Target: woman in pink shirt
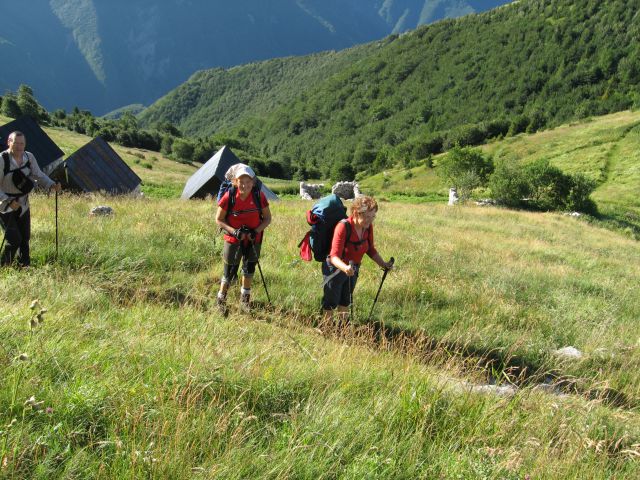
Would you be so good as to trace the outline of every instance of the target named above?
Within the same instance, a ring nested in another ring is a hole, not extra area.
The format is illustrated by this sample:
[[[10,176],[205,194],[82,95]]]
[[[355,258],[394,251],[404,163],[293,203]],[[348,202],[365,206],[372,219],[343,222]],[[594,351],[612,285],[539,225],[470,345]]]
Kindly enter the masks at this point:
[[[353,292],[357,279],[362,258],[366,254],[383,269],[388,269],[392,268],[392,263],[384,261],[377,251],[374,245],[373,223],[378,210],[377,202],[370,196],[360,196],[354,200],[351,206],[351,216],[337,224],[334,230],[331,248],[327,261],[322,264],[323,275],[325,280],[322,304],[324,320],[332,320],[333,312],[336,308],[341,321],[346,320]],[[334,276],[337,269],[341,272]]]

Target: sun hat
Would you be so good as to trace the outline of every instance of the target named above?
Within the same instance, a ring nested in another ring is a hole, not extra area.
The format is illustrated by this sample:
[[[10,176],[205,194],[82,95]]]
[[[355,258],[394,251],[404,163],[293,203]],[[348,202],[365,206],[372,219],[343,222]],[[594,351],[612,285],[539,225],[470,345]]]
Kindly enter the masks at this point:
[[[256,176],[255,172],[246,164],[238,163],[229,168],[225,176],[229,180],[233,179],[237,179],[244,175],[247,175],[252,178],[255,178]]]

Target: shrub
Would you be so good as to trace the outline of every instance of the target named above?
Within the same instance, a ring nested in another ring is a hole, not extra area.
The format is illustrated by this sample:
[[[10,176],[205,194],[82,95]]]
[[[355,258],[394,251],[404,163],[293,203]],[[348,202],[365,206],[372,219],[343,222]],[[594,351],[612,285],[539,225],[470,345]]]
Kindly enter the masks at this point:
[[[7,93],[3,98],[2,107],[0,113],[5,116],[12,118],[18,118],[22,113],[15,97],[13,94]]]
[[[540,160],[524,167],[517,162],[509,163],[504,161],[499,163],[490,178],[489,182],[492,198],[501,204],[511,207],[515,207],[525,204],[532,208],[545,211],[562,210],[580,211],[593,214],[597,212],[597,205],[589,198],[596,186],[595,181],[581,174],[573,175],[566,174],[550,164],[548,160]]]
[[[479,126],[470,124],[460,126],[454,129],[449,132],[445,141],[444,142],[444,148],[449,149],[457,145],[462,147],[466,146],[477,145],[483,142],[485,137],[485,133]]]
[[[331,179],[336,182],[339,181],[353,181],[355,177],[355,173],[353,168],[351,164],[345,161],[340,162],[335,162],[331,170]]]
[[[523,200],[528,194],[529,190],[527,181],[523,172],[522,166],[516,162],[511,162],[501,161],[496,166],[494,173],[490,176],[489,183],[489,187],[491,191],[491,197],[500,204],[511,207],[516,207],[521,205]]]
[[[172,148],[172,152],[176,157],[179,160],[183,162],[191,162],[194,152],[194,146],[191,142],[178,138],[173,143]]]
[[[596,181],[581,174],[578,174],[571,176],[572,183],[566,203],[566,208],[570,210],[593,214],[597,213],[597,206],[594,201],[590,198],[590,194],[594,191],[597,185]]]
[[[537,209],[546,211],[555,210],[561,210],[565,208],[565,201],[569,194],[571,187],[571,177],[566,175],[557,168],[551,165],[548,160],[543,159],[535,162],[526,167],[525,172],[529,190],[529,201],[532,206]]]
[[[491,158],[484,155],[480,150],[467,147],[462,147],[456,146],[438,162],[438,174],[447,181],[449,185],[456,188],[461,199],[469,198],[472,190],[482,186],[486,186],[490,175],[493,171],[493,162]]]

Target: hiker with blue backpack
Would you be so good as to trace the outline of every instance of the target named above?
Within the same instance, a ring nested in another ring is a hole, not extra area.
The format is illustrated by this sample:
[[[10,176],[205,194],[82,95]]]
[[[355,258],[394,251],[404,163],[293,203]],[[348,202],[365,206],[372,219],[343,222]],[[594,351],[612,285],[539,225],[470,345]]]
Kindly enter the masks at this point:
[[[377,202],[371,196],[359,196],[352,203],[350,216],[339,221],[334,228],[328,255],[322,263],[323,283],[323,296],[322,301],[323,317],[325,321],[332,321],[334,309],[338,311],[339,321],[345,321],[349,314],[349,308],[352,304],[353,295],[359,272],[362,259],[366,253],[378,266],[387,271],[393,267],[393,261],[386,262],[377,251],[374,244],[373,222],[377,214],[378,208]]]
[[[260,183],[254,172],[249,166],[240,163],[231,167],[224,177],[231,181],[230,186],[218,200],[218,207],[216,215],[216,223],[224,233],[224,241],[223,253],[224,269],[216,302],[221,312],[226,313],[226,303],[229,286],[236,278],[242,260],[242,275],[240,303],[242,311],[249,311],[252,279],[259,259],[264,229],[271,223],[271,215],[268,202],[260,187]]]

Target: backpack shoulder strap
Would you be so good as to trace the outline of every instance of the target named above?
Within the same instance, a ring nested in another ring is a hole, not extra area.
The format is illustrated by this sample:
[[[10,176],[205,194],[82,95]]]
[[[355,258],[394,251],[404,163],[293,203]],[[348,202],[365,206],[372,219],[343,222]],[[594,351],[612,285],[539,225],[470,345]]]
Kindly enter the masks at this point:
[[[350,241],[351,233],[351,228],[352,228],[350,223],[347,218],[340,220],[340,223],[342,223],[345,225],[346,231],[346,240],[347,242]]]
[[[347,244],[348,243],[354,243],[350,241],[351,235],[351,230],[352,228],[350,223],[346,217],[345,219],[341,219],[339,223],[343,223],[345,226],[346,232],[346,236],[341,258],[343,258],[346,250]]]
[[[261,197],[261,188],[254,187],[253,189],[252,187],[252,193],[254,197],[254,201],[258,209],[260,218],[261,220],[263,219],[263,215]]]
[[[231,213],[235,205],[236,197],[236,188],[233,184],[227,191],[227,193],[229,196],[229,200],[228,205],[227,212],[226,216],[228,217]]]
[[[9,154],[7,151],[3,151],[2,154],[3,161],[4,165],[3,172],[4,170],[4,175],[8,174],[10,170],[10,163]]]
[[[30,163],[30,159],[29,155],[25,152],[24,155],[27,159],[25,163],[21,166],[11,171],[9,153],[3,150],[2,155],[4,165],[3,170],[5,175],[13,171],[20,170],[31,167]]]

